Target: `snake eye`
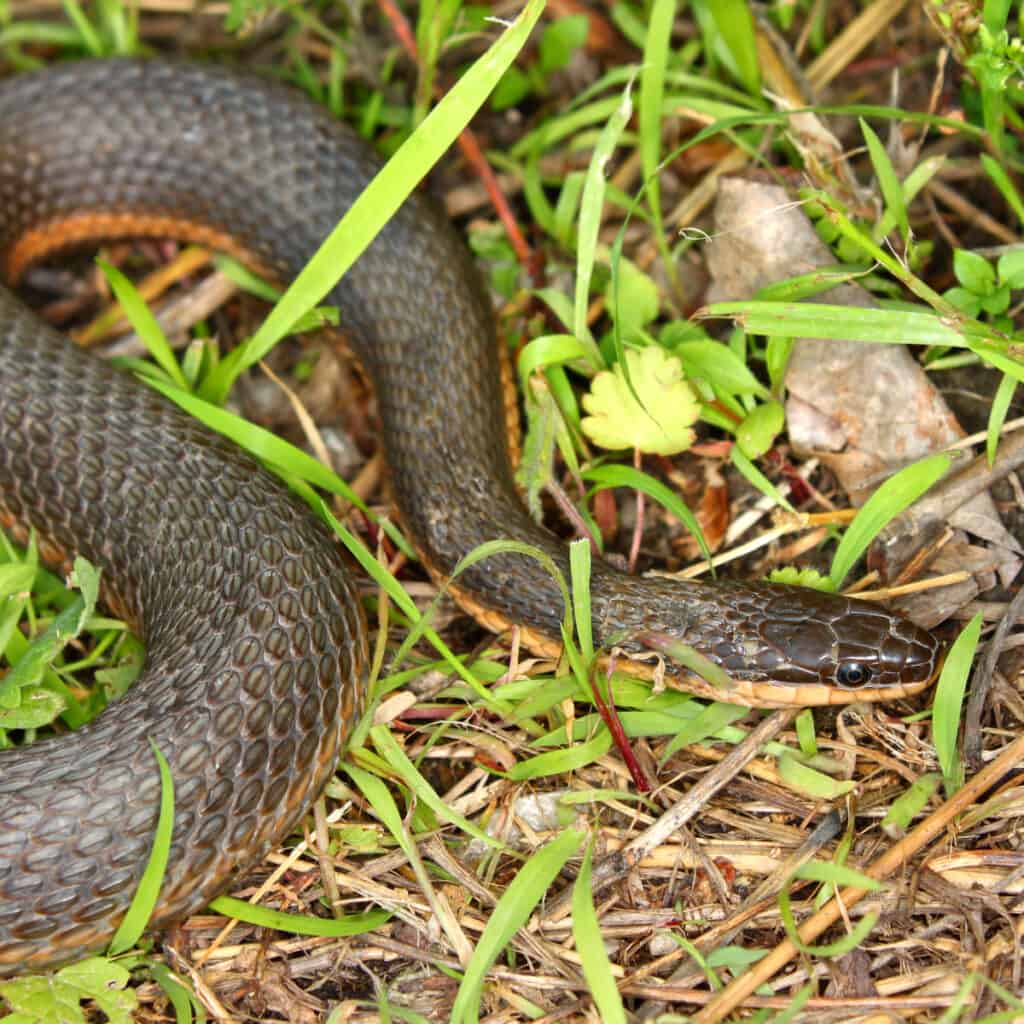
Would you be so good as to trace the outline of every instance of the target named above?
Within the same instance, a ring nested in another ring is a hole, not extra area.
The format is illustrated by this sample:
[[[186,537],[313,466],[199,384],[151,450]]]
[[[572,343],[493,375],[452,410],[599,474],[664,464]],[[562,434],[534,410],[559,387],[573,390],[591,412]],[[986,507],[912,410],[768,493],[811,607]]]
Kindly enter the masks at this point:
[[[836,681],[840,686],[849,687],[855,687],[863,685],[870,679],[872,672],[868,666],[857,662],[844,662],[836,668]]]

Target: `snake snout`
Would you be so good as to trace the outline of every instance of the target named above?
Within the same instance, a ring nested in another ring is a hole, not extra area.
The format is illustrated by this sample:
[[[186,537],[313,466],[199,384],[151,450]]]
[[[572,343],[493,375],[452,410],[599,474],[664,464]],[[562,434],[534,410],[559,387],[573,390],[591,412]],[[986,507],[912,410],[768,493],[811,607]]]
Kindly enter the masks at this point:
[[[925,683],[933,678],[942,657],[943,645],[936,637],[900,615],[850,600],[848,614],[836,623],[837,642],[835,650],[834,679],[836,685],[848,689],[861,689]]]
[[[899,617],[892,620],[892,643],[883,649],[891,658],[892,669],[897,672],[901,680],[910,683],[931,681],[941,666],[946,646],[933,634],[917,626],[909,620]]]
[[[943,645],[931,634],[897,614],[865,602],[816,591],[775,585],[764,588],[766,614],[758,630],[767,650],[773,653],[775,665],[766,665],[764,652],[759,652],[758,667],[778,681],[803,682],[811,678],[840,689],[862,691],[926,683],[932,679],[941,660]]]

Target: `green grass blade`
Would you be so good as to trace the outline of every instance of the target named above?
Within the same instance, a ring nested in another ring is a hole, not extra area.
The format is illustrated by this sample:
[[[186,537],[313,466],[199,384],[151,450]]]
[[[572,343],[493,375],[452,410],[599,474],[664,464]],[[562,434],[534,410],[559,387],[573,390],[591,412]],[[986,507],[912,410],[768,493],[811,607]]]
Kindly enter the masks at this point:
[[[628,487],[642,492],[657,501],[686,526],[696,539],[703,555],[709,562],[712,557],[696,517],[675,493],[659,481],[647,474],[625,465],[607,464],[590,468],[582,473],[583,478],[604,488],[611,487]]]
[[[986,431],[986,454],[989,467],[993,466],[995,459],[1000,435],[1015,391],[1019,382],[1011,376],[1004,374],[1001,380],[991,404]]]
[[[533,910],[545,896],[549,887],[579,847],[584,837],[579,831],[569,829],[536,852],[526,861],[493,909],[460,985],[451,1011],[450,1024],[476,1024],[479,1020],[480,999],[487,972],[519,929],[525,924]]]
[[[161,381],[146,379],[149,385],[206,425],[231,440],[263,462],[305,482],[339,496],[365,514],[385,531],[390,539],[408,556],[416,557],[399,530],[394,525],[375,516],[365,503],[340,477],[318,460],[266,430],[233,413],[183,390],[171,386]]]
[[[387,828],[398,845],[410,860],[414,859],[415,854],[411,847],[408,834],[402,823],[402,818],[398,807],[386,786],[378,777],[350,763],[346,763],[343,767],[359,788],[376,815]]]
[[[661,210],[660,166],[663,124],[662,108],[666,70],[670,48],[672,26],[674,22],[677,5],[676,0],[654,0],[650,12],[645,40],[638,104],[640,147],[643,177],[646,183],[647,199],[652,218],[655,238],[667,266],[671,266]]]
[[[210,385],[226,395],[235,376],[264,357],[302,316],[321,301],[361,254],[462,131],[525,44],[544,7],[544,0],[529,0],[521,14],[459,80],[456,86],[444,97],[369,184],[294,281],[244,348],[244,353],[225,368],[225,377]]]
[[[982,612],[978,612],[962,630],[950,648],[936,687],[932,713],[933,740],[948,796],[962,785],[963,767],[957,751],[957,739],[962,718],[964,697],[983,622]]]
[[[39,681],[60,650],[70,641],[80,634],[93,614],[98,599],[100,572],[83,559],[76,557],[74,565],[75,576],[82,593],[56,615],[46,630],[33,640],[0,682],[0,707],[13,707],[17,705],[18,690]]]
[[[754,23],[748,3],[744,0],[700,0],[700,4],[695,5],[695,13],[705,15],[699,18],[707,40],[713,50],[720,56],[725,56],[730,69],[751,96],[759,98],[761,91],[760,63],[758,58]]]
[[[79,34],[81,44],[89,53],[93,57],[104,57],[104,47],[99,35],[82,8],[75,0],[63,0],[64,11],[68,18],[76,28]]]
[[[593,763],[608,752],[613,744],[613,739],[607,728],[602,727],[598,733],[591,739],[575,743],[570,747],[545,752],[517,763],[507,773],[510,779],[516,782],[554,776],[565,776]]]
[[[920,460],[904,468],[884,482],[864,504],[844,534],[836,550],[829,575],[836,590],[840,589],[850,571],[878,533],[884,526],[917,500],[947,472],[952,463],[951,456],[939,453]]]
[[[1019,224],[1024,225],[1024,201],[1012,180],[1000,164],[993,157],[983,153],[980,157],[983,168],[997,187],[1005,200],[1016,216]]]
[[[779,894],[780,915],[788,938],[798,950],[806,955],[814,955],[824,957],[836,957],[844,955],[861,945],[873,928],[879,917],[877,912],[868,913],[842,938],[832,943],[814,946],[806,944],[800,939],[792,912],[790,890],[792,880],[801,879],[824,882],[834,887],[852,886],[872,893],[882,888],[881,883],[857,871],[839,864],[810,861],[797,870]]]
[[[110,942],[107,953],[114,955],[125,952],[136,944],[144,932],[158,899],[169,857],[174,823],[174,785],[169,766],[163,754],[151,740],[150,744],[159,768],[161,791],[158,819],[154,835],[152,848],[145,868],[128,910]]]
[[[327,937],[342,937],[366,933],[380,927],[393,916],[387,911],[379,910],[337,918],[322,918],[274,910],[231,897],[220,896],[209,903],[210,909],[225,916],[257,926],[291,934]]]
[[[730,451],[730,460],[734,466],[750,484],[781,507],[792,514],[796,514],[796,510],[788,500],[757,467],[740,448],[738,444],[734,444]]]
[[[576,338],[593,349],[591,361],[596,365],[603,365],[603,360],[593,343],[587,320],[590,298],[590,285],[596,258],[598,236],[602,219],[606,186],[605,172],[632,114],[631,86],[629,82],[621,97],[619,104],[609,118],[601,132],[587,169],[580,210],[577,252],[577,261],[572,330]]]
[[[206,1024],[206,1013],[201,1003],[185,982],[163,964],[149,960],[147,967],[150,973],[171,1004],[174,1011],[176,1024]]]
[[[625,1024],[626,1016],[622,1001],[611,970],[611,964],[605,948],[591,892],[591,875],[592,845],[588,845],[579,873],[573,887],[572,907],[573,935],[586,981],[600,1018],[603,1024]]]
[[[902,187],[886,150],[878,136],[862,117],[860,126],[886,207],[886,212],[894,218],[899,229],[904,245],[908,244],[910,237],[909,219]]]
[[[371,728],[370,736],[379,753],[390,767],[415,794],[417,798],[429,807],[442,820],[449,822],[474,838],[494,848],[503,849],[505,845],[482,830],[446,805],[414,766],[386,726],[378,725]]]
[[[129,322],[152,356],[175,385],[187,391],[188,385],[172,350],[157,320],[130,280],[116,268],[99,258],[97,263],[109,283]]]
[[[592,351],[571,334],[552,334],[536,338],[524,346],[518,358],[518,371],[524,395],[530,393],[528,381],[533,372],[576,361],[585,361],[592,356]]]
[[[769,336],[806,337],[879,343],[901,343],[911,345],[965,347],[968,343],[963,333],[945,322],[933,313],[850,307],[836,305],[746,301],[714,303],[701,312],[704,317],[728,316],[748,333]]]
[[[569,547],[570,561],[570,577],[572,592],[572,604],[579,647],[584,660],[589,663],[594,653],[590,593],[591,550],[589,542],[584,539],[572,541]]]

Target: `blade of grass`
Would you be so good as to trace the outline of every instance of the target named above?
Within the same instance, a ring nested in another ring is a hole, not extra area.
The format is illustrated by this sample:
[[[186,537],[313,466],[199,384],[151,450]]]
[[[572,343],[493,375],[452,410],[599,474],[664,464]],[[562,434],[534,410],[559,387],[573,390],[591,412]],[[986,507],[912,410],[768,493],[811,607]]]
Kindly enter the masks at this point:
[[[133,947],[142,935],[157,903],[169,857],[174,823],[174,785],[169,766],[163,754],[150,739],[150,744],[159,769],[161,791],[158,818],[151,851],[137,889],[128,910],[117,929],[108,947],[108,955],[116,955],[122,953]]]
[[[474,838],[494,848],[503,849],[505,845],[482,830],[444,803],[430,785],[416,769],[386,726],[378,725],[371,727],[370,736],[379,753],[389,766],[415,794],[417,798],[433,810],[439,818],[452,824]]]
[[[657,501],[686,526],[696,539],[703,555],[709,562],[712,557],[696,517],[674,492],[656,479],[629,466],[609,464],[590,468],[582,473],[583,478],[602,487],[628,487],[642,492]]]
[[[932,718],[933,739],[948,797],[962,785],[964,770],[957,748],[957,739],[963,715],[963,704],[971,667],[977,647],[983,620],[982,612],[977,612],[962,630],[950,648],[937,684],[933,703]]]
[[[336,918],[321,918],[275,910],[231,897],[220,896],[209,903],[210,909],[225,916],[250,924],[291,934],[327,937],[343,937],[366,933],[384,925],[393,916],[386,910],[377,910]]]
[[[188,385],[176,358],[157,320],[130,280],[116,268],[102,259],[98,259],[97,263],[111,287],[125,315],[132,327],[146,346],[154,360],[160,365],[172,383],[187,391]]]
[[[626,1014],[612,972],[611,965],[604,943],[590,888],[592,853],[592,844],[588,844],[580,870],[573,887],[572,910],[572,930],[582,969],[601,1021],[605,1024],[626,1024]]]
[[[264,357],[300,317],[320,302],[382,229],[421,180],[456,139],[525,44],[545,5],[544,0],[528,0],[521,14],[459,80],[369,184],[283,295],[260,327],[234,359],[224,361],[218,379],[210,381],[213,394],[226,395],[235,376]]]
[[[478,943],[473,957],[466,969],[451,1011],[450,1024],[478,1024],[481,996],[487,972],[515,934],[526,922],[533,910],[545,896],[552,883],[579,847],[583,839],[582,833],[569,829],[532,855],[524,864],[494,907]]]
[[[920,497],[947,472],[952,463],[952,456],[939,453],[925,458],[905,467],[882,484],[863,505],[844,534],[836,550],[829,575],[836,589],[840,589],[850,571],[881,529]]]
[[[644,180],[647,184],[647,201],[652,217],[654,235],[665,266],[674,268],[665,234],[662,214],[659,167],[662,141],[662,107],[672,28],[677,8],[676,0],[655,0],[651,8],[645,37],[639,96],[639,129],[641,161]]]
[[[909,218],[903,192],[899,179],[886,150],[878,136],[862,117],[860,126],[885,204],[887,213],[894,218],[899,229],[904,246],[908,245],[910,238]]]
[[[901,343],[911,345],[966,347],[965,335],[933,313],[901,311],[870,308],[854,308],[836,305],[749,301],[714,303],[698,313],[701,318],[724,316],[734,319],[747,333],[768,336],[808,337],[881,343]]]
[[[790,942],[804,954],[826,957],[842,956],[861,945],[876,923],[880,913],[874,911],[867,913],[846,936],[830,944],[814,945],[806,944],[800,939],[792,912],[790,890],[792,881],[798,879],[825,882],[837,889],[841,887],[855,887],[865,892],[875,892],[883,887],[882,883],[850,868],[838,864],[810,861],[799,868],[780,892],[778,900],[781,918]]]

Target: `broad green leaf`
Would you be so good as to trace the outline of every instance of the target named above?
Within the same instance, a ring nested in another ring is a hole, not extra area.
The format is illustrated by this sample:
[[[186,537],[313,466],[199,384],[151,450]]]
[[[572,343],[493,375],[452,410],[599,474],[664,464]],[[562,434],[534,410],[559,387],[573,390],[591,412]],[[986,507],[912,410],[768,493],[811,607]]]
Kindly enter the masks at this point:
[[[996,280],[995,270],[989,260],[969,250],[957,249],[954,252],[954,272],[957,279],[964,287],[980,296],[988,294],[995,286]]]
[[[619,258],[617,278],[610,282],[606,290],[606,299],[610,313],[625,336],[630,337],[657,317],[660,311],[660,299],[657,286],[651,278],[626,258]]]
[[[1024,248],[1015,248],[1000,255],[997,265],[999,280],[1013,289],[1024,288]]]
[[[67,703],[64,697],[40,686],[31,685],[20,690],[20,699],[16,707],[6,708],[0,705],[0,730],[24,729],[36,729],[53,723],[66,707]]]
[[[574,52],[585,44],[590,20],[585,14],[575,14],[560,18],[547,26],[541,35],[538,47],[538,51],[541,70],[546,74],[566,67],[571,59]]]
[[[778,435],[783,429],[785,416],[782,404],[776,401],[769,401],[758,405],[748,414],[737,429],[736,442],[748,458],[755,459],[763,455],[773,446]]]
[[[719,390],[731,395],[751,395],[767,399],[768,392],[738,355],[726,345],[709,339],[699,339],[680,343],[674,347],[673,352],[681,361],[688,377],[692,379],[702,378]]]
[[[87,1019],[81,1003],[90,999],[106,1016],[110,1024],[131,1024],[137,1005],[136,990],[127,987],[131,974],[123,967],[104,958],[93,957],[64,968],[51,976],[30,976],[0,983],[0,992],[14,1013],[12,1019],[28,1024],[86,1024]]]

